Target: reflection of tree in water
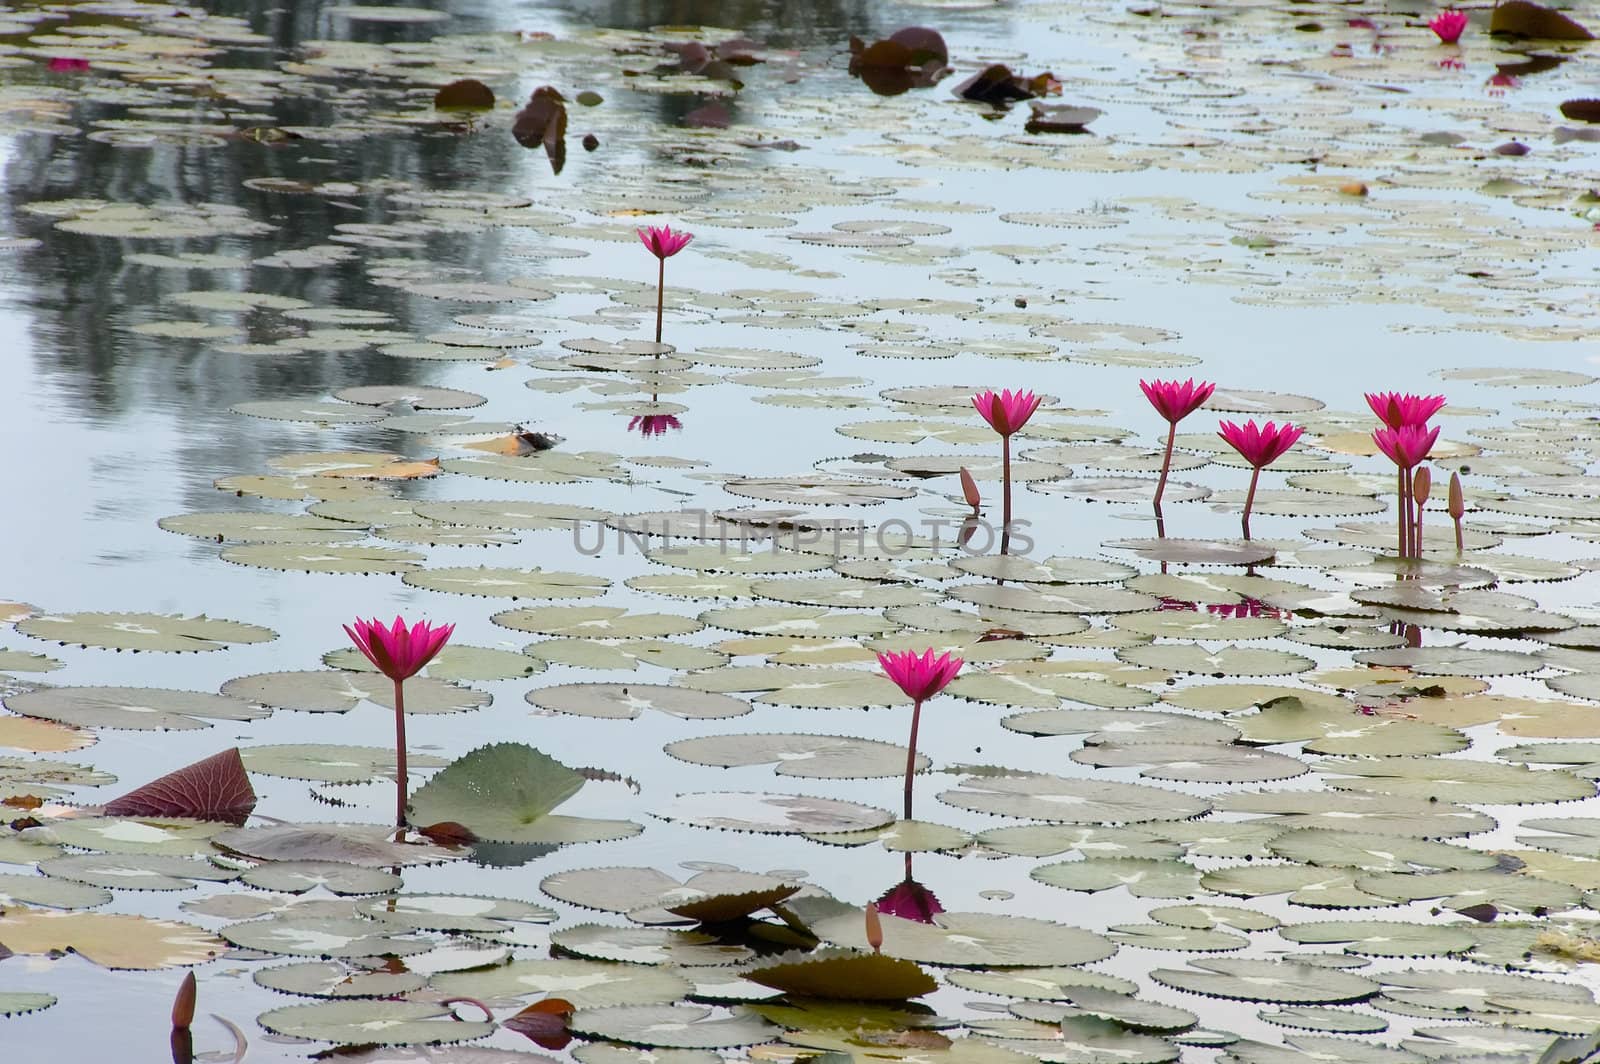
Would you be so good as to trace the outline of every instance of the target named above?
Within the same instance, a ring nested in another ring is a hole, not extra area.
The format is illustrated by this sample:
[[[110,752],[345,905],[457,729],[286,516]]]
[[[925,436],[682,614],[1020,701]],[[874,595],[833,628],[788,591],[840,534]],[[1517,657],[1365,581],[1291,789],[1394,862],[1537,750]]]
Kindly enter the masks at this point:
[[[662,25],[723,27],[746,35],[769,47],[803,49],[827,46],[842,48],[850,34],[864,35],[874,32],[883,4],[865,0],[565,0],[559,6],[573,22],[626,29],[645,29]]]

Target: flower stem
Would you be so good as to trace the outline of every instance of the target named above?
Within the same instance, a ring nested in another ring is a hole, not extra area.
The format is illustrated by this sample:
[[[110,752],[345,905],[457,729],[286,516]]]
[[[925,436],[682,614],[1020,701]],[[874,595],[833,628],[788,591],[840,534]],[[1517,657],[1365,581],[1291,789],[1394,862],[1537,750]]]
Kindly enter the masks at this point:
[[[913,819],[913,779],[916,771],[917,751],[917,740],[922,702],[918,699],[914,704],[913,717],[911,725],[904,792],[904,819],[908,821]]]
[[[403,681],[396,679],[394,683],[394,694],[396,737],[396,784],[397,788],[396,821],[396,828],[405,828],[406,822],[408,768],[403,689]]]
[[[1398,544],[1399,556],[1403,559],[1409,557],[1409,509],[1407,503],[1407,485],[1409,480],[1406,468],[1402,467],[1398,470],[1397,493],[1397,507],[1399,524],[1398,533]]]
[[[1423,538],[1423,524],[1425,503],[1421,501],[1415,501],[1413,505],[1414,513],[1412,528],[1412,557],[1421,559]],[[1415,498],[1415,488],[1413,484],[1412,494]]]
[[[657,261],[659,266],[658,275],[658,293],[655,338],[657,344],[662,343],[663,327],[664,299],[664,280],[665,258],[661,258]]]
[[[1003,478],[1002,554],[1008,553],[1009,540],[1012,518],[1012,503],[1010,469],[1011,462],[1010,449],[1010,435],[1002,435]]]
[[[1251,539],[1249,522],[1257,487],[1261,466],[1254,466],[1244,507],[1242,519],[1242,526],[1243,538],[1247,540]]]
[[[1175,444],[1176,422],[1169,422],[1169,432],[1165,448],[1163,463],[1155,492],[1153,504],[1158,523],[1162,521],[1162,503],[1165,489],[1167,482]]]

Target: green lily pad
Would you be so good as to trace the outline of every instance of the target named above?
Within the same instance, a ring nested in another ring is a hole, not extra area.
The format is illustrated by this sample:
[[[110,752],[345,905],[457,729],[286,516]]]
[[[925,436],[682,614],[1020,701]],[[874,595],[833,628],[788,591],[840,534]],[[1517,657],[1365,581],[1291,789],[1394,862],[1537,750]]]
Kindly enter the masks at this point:
[[[242,747],[240,753],[246,769],[251,772],[284,778],[338,784],[364,783],[377,778],[392,778],[396,770],[395,751],[391,748],[306,744],[277,745]],[[440,768],[449,762],[436,756],[412,753],[407,761],[410,768]]]
[[[777,775],[830,779],[864,779],[897,776],[905,771],[907,748],[893,744],[846,736],[742,733],[737,735],[709,736],[680,740],[666,745],[665,752],[683,761],[722,768],[775,763]],[[916,765],[919,771],[927,769],[932,762],[919,755]]]
[[[650,1006],[620,1006],[605,1008],[581,1009],[571,1016],[567,1025],[579,1034],[620,1042],[678,1049],[728,1049],[768,1041],[781,1031],[756,1014],[737,1010],[727,1013],[705,1006],[677,1004]]]
[[[86,909],[109,903],[114,895],[107,889],[73,881],[41,875],[2,874],[0,878],[0,907],[27,906],[43,906],[60,909]]]
[[[1200,872],[1179,860],[1159,860],[1144,858],[1112,858],[1090,857],[1085,859],[1038,866],[1031,872],[1031,879],[1067,890],[1091,892],[1123,887],[1134,897],[1175,898],[1190,897],[1198,891]]]
[[[295,1005],[267,1011],[257,1016],[257,1022],[271,1032],[292,1037],[341,1044],[424,1045],[469,1041],[487,1036],[497,1028],[493,1022],[457,1020],[448,1006],[416,1001],[390,1000],[350,1000],[307,1005]]]
[[[199,880],[222,882],[238,878],[239,872],[201,861],[176,856],[116,854],[77,854],[50,858],[39,862],[39,870],[48,875],[109,889],[148,890],[163,891],[192,889]]]
[[[524,678],[543,670],[543,663],[520,652],[495,648],[452,643],[445,646],[426,666],[423,675],[447,683],[456,683]],[[322,663],[331,668],[364,672],[376,671],[370,661],[355,647],[344,647],[322,655]]]
[[[276,633],[263,627],[229,620],[144,613],[75,613],[28,617],[16,623],[17,630],[35,638],[54,641],[60,644],[118,650],[176,652],[196,652],[222,650],[229,644],[247,644],[265,642],[276,638]]]
[[[450,822],[462,824],[480,839],[502,842],[528,841],[529,828],[537,831],[537,821],[578,791],[584,785],[582,776],[537,750],[522,744],[501,743],[481,747],[446,766],[412,796],[407,811],[413,824],[428,825]]]
[[[378,673],[340,670],[308,670],[300,672],[267,673],[235,678],[222,685],[223,694],[278,708],[309,712],[347,712],[365,700],[393,710],[394,686],[392,681]],[[404,694],[407,715],[462,712],[485,707],[492,697],[484,692],[426,677],[413,677],[405,681]]]
[[[261,719],[271,712],[252,700],[203,692],[124,687],[61,687],[47,688],[7,697],[4,704],[14,712],[86,728],[119,728],[143,730],[192,730],[211,726],[197,717],[236,721]]]
[[[558,599],[594,597],[602,595],[611,582],[603,577],[568,572],[479,567],[459,567],[408,571],[402,579],[410,586],[456,594],[484,597],[504,597],[514,599]]]
[[[939,984],[912,961],[878,953],[841,949],[824,949],[806,953],[792,953],[764,959],[742,970],[742,977],[789,994],[812,999],[891,1001],[923,996],[937,989]]]
[[[11,1016],[40,1011],[54,1005],[58,1000],[54,994],[17,991],[0,991],[0,1016]]]
[[[563,999],[580,1008],[666,1004],[677,1001],[692,991],[694,985],[680,973],[658,966],[566,959],[515,960],[505,965],[472,971],[443,973],[430,977],[429,986],[443,994],[484,999],[538,995]]]
[[[885,810],[843,801],[800,795],[708,792],[679,795],[666,809],[654,813],[659,819],[700,827],[768,834],[801,834],[868,830],[893,822],[894,815]]]
[[[29,840],[111,853],[154,854],[183,857],[205,855],[212,852],[208,840],[229,826],[223,822],[173,818],[85,817],[55,820],[39,828],[30,829],[23,837]]]
[[[1288,925],[1278,929],[1278,934],[1291,941],[1306,944],[1325,944],[1344,943],[1346,951],[1366,956],[1394,957],[1444,956],[1463,953],[1472,948],[1476,940],[1470,928],[1459,926],[1424,925],[1395,921],[1333,921]]]
[[[1210,806],[1205,800],[1158,788],[1109,781],[1069,779],[1036,773],[992,778],[972,777],[963,780],[957,789],[939,793],[939,800],[956,807],[987,813],[1074,824],[1127,824],[1166,820],[1184,820],[1204,814]]]
[[[944,912],[935,914],[932,924],[886,915],[880,916],[884,937],[883,954],[936,965],[971,968],[1004,967],[1045,967],[1091,963],[1112,956],[1116,947],[1100,935],[1074,927],[1026,917],[999,914]],[[811,930],[826,941],[859,949],[867,949],[862,913],[854,910],[816,922]]]
[[[335,962],[307,961],[256,970],[252,979],[257,985],[285,993],[325,998],[393,998],[420,990],[426,983],[424,976],[411,972],[363,971]]]
[[[300,894],[320,887],[336,895],[375,894],[399,889],[401,881],[399,876],[386,870],[325,861],[278,861],[260,865],[244,872],[240,881],[258,889],[295,894]]]
[[[1161,985],[1213,997],[1284,1004],[1330,1004],[1360,1001],[1376,995],[1380,988],[1378,983],[1358,974],[1284,960],[1232,958],[1198,958],[1190,961],[1190,970],[1158,969],[1150,973],[1152,979]]]
[[[725,694],[652,684],[566,684],[532,690],[525,697],[530,704],[544,710],[605,719],[635,719],[648,709],[687,719],[718,719],[748,714],[752,708],[748,702]]]

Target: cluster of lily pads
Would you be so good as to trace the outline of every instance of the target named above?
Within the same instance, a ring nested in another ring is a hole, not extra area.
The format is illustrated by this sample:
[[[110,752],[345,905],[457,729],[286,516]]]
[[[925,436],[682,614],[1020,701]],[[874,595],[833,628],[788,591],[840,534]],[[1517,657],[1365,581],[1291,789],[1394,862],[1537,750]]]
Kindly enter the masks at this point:
[[[716,1059],[1157,1062],[1218,1052],[1231,1062],[1567,1059],[1600,1021],[1582,966],[1600,962],[1600,823],[1591,814],[1600,767],[1600,624],[1553,587],[1591,569],[1593,402],[1527,399],[1511,424],[1459,401],[1475,389],[1591,386],[1584,372],[1483,367],[1446,370],[1460,430],[1442,438],[1429,397],[1374,392],[1366,414],[1300,394],[1162,380],[1139,381],[1167,425],[1165,446],[1047,393],[990,392],[991,379],[883,386],[846,368],[1004,358],[1007,381],[1192,366],[1172,328],[1080,319],[1078,299],[1025,272],[966,270],[958,257],[1062,268],[1082,234],[1128,230],[1089,249],[1144,275],[1228,280],[1242,305],[1401,299],[1454,317],[1423,327],[1559,340],[1586,328],[1563,276],[1530,316],[1524,260],[1581,246],[1568,210],[1589,193],[1548,117],[1517,115],[1517,133],[1555,141],[1483,191],[1560,219],[1513,225],[1493,203],[1405,200],[1428,189],[1474,187],[1512,155],[1481,159],[1362,114],[1346,142],[1327,132],[1403,72],[1438,92],[1411,102],[1487,138],[1500,108],[1450,98],[1421,23],[1370,55],[1300,55],[1292,83],[1269,70],[1173,74],[1167,62],[1208,64],[1214,8],[1105,12],[1084,29],[1155,55],[1169,133],[1110,135],[1080,146],[869,114],[845,154],[891,157],[916,177],[870,185],[806,163],[771,165],[768,130],[665,130],[656,142],[689,176],[642,190],[633,175],[521,193],[252,176],[252,195],[370,203],[385,220],[342,223],[310,245],[244,207],[61,199],[24,205],[33,241],[227,241],[123,256],[176,291],[125,328],[129,341],[262,365],[371,351],[392,376],[230,403],[240,423],[284,430],[258,468],[215,470],[220,505],[162,519],[184,561],[318,575],[363,610],[386,576],[443,626],[356,622],[353,646],[200,690],[5,682],[0,764],[0,958],[0,1015],[50,1008],[19,957],[137,971],[191,966],[202,1013],[245,970],[262,993],[296,995],[257,1017],[271,1037],[344,1060],[534,1064],[526,1039],[589,1064]],[[121,150],[334,146],[411,130],[464,139],[510,135],[498,111],[470,124],[412,105],[439,83],[521,66],[617,94],[717,95],[736,109],[787,82],[712,68],[640,75],[679,31],[445,35],[425,44],[315,41],[265,77],[220,53],[269,43],[235,19],[118,2],[112,29],[68,24],[10,55],[142,116],[103,120],[90,137]],[[1271,209],[1211,208],[1180,196],[1122,196],[1111,209],[1008,210],[995,223],[1051,241],[932,242],[989,205],[918,198],[943,167],[1252,173],[1300,160],[1314,142],[1320,166],[1250,194]],[[553,259],[632,242],[641,212],[695,226],[694,260],[827,282],[870,265],[964,289],[964,298],[782,288],[665,286],[686,234],[650,225],[639,236],[657,261],[656,283],[567,272]],[[261,623],[50,605],[2,613],[31,644],[125,652],[222,652],[275,639]],[[63,758],[103,737],[285,721],[301,742],[241,743],[101,801],[110,773]],[[792,437],[790,474],[661,453],[695,393],[742,399]],[[643,718],[669,721],[668,757],[707,784],[682,794],[618,779],[571,746],[564,725],[590,720],[628,742]],[[327,125],[265,126],[148,113],[175,101],[174,66],[246,114],[336,91],[360,113]],[[555,438],[535,422],[473,418],[521,371],[532,396],[611,415],[644,439]],[[375,294],[403,293],[407,311],[328,305],[231,281],[353,264]],[[488,712],[505,740],[445,757],[407,750],[407,717]],[[425,238],[487,239],[503,231],[538,235],[543,266],[440,267]],[[435,867],[459,869],[455,884],[551,857],[559,846],[595,848],[597,867],[543,869],[503,897],[417,888]],[[329,743],[330,717],[375,704],[394,713],[396,746]],[[822,143],[839,119],[825,100],[758,111],[771,130]],[[302,783],[337,822],[284,822],[251,779]],[[727,832],[785,841],[815,869],[751,871]],[[1202,251],[1139,229],[1134,213],[1235,234]],[[846,863],[880,850],[905,863],[894,883],[844,890]],[[558,813],[583,790],[625,792],[640,821]],[[434,23],[441,11],[347,6],[333,20]],[[68,91],[45,84],[7,116],[46,126]],[[974,550],[985,484],[1001,485],[1001,537]],[[1107,510],[1144,522],[1153,499],[1156,535],[1092,537]],[[876,712],[910,703],[907,743],[868,738]],[[199,1020],[196,1038],[272,1053],[254,1032]],[[668,874],[630,840],[667,835],[687,874]],[[1229,32],[1283,29],[1281,12],[1240,4]],[[0,669],[42,674],[72,662],[11,648]],[[637,121],[595,97],[593,117],[609,145]],[[1387,165],[1397,139],[1411,154],[1354,195],[1346,169]],[[482,390],[397,381],[411,372],[462,385],[464,367],[495,370]],[[1082,85],[1113,112],[1146,80]],[[696,342],[755,327],[789,350]],[[1177,423],[1200,409],[1253,421],[1182,434]],[[584,534],[638,548],[600,572]],[[832,458],[825,424],[871,451]],[[812,210],[849,215],[804,232],[792,217]],[[394,781],[395,825],[367,800]],[[1381,292],[1349,282],[1363,268],[1397,279]],[[491,703],[502,689],[520,692],[532,716]],[[1473,35],[1466,59],[1509,58]],[[1266,84],[1283,104],[1240,102]],[[936,790],[913,818],[918,777]],[[904,777],[902,813],[881,799]],[[948,756],[981,743],[986,764]],[[509,633],[474,646],[457,631]]]

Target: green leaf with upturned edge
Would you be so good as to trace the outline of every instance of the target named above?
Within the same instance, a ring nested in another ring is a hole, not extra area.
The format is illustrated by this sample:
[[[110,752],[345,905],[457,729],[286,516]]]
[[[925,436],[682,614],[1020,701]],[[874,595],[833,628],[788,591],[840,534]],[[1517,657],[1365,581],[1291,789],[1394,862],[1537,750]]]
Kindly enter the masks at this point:
[[[575,794],[583,784],[583,776],[525,744],[501,743],[482,747],[449,764],[413,795],[408,808],[410,821],[423,826],[446,822],[461,823],[481,839],[506,842],[525,841],[539,819]]]

